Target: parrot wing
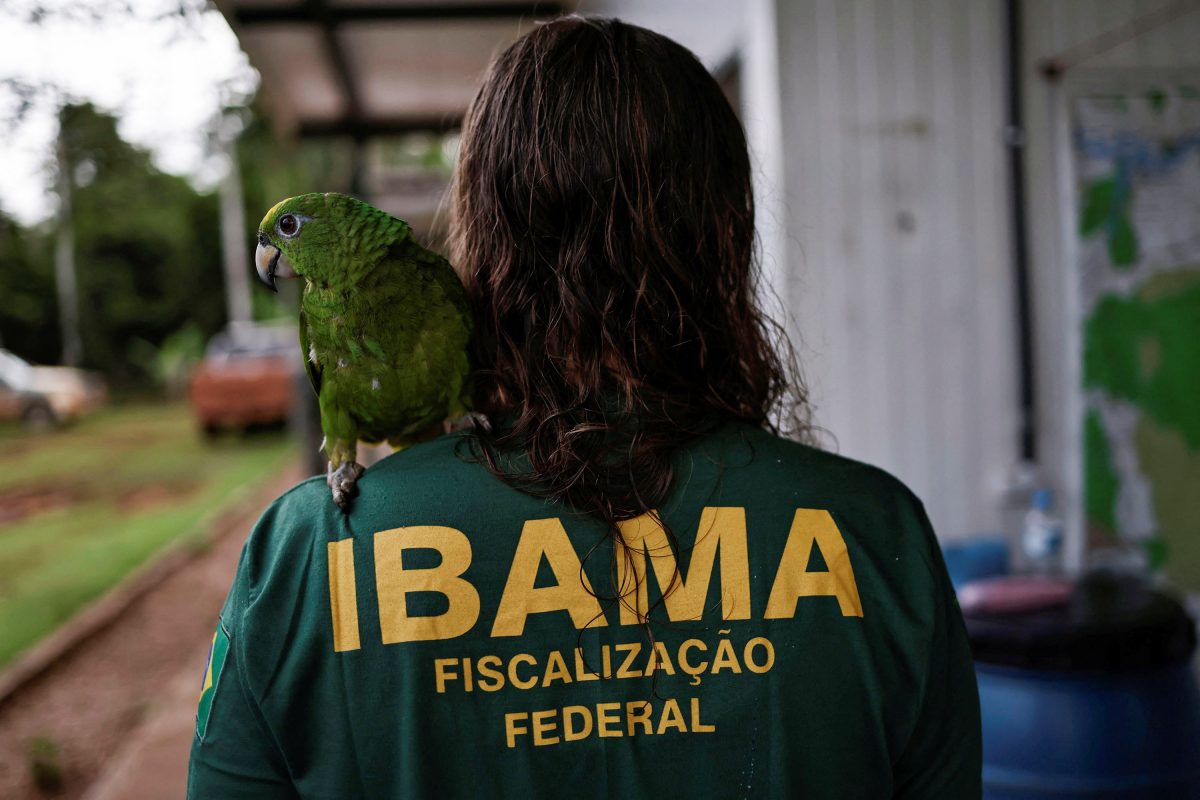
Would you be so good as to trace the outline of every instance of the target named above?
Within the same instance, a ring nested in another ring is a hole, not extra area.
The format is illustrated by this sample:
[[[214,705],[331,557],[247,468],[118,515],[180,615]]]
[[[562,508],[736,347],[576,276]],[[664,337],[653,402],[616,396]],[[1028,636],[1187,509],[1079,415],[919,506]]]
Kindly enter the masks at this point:
[[[299,337],[301,346],[303,363],[311,384],[315,393],[319,396],[321,385],[321,371],[319,365],[311,358],[311,343],[309,339],[306,315],[301,308],[299,315]]]

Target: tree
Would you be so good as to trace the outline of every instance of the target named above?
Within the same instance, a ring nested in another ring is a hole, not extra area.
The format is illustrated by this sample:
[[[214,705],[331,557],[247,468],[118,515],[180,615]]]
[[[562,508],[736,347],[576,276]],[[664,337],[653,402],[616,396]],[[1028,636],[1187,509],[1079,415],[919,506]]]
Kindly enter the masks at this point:
[[[70,170],[84,365],[107,372],[118,384],[145,377],[133,351],[138,341],[156,344],[190,321],[208,337],[224,324],[224,302],[216,199],[210,194],[199,194],[184,180],[157,170],[147,154],[120,139],[115,119],[86,104],[64,106],[62,138]],[[54,362],[61,342],[56,320],[49,236],[38,231],[25,231],[6,219],[0,225],[0,288],[7,298],[0,313],[0,332],[8,346],[35,361]]]
[[[5,298],[0,305],[0,344],[36,362],[51,363],[57,360],[60,348],[56,324],[57,314],[53,268],[53,236],[48,230],[23,228],[10,218],[0,212],[0,297]]]

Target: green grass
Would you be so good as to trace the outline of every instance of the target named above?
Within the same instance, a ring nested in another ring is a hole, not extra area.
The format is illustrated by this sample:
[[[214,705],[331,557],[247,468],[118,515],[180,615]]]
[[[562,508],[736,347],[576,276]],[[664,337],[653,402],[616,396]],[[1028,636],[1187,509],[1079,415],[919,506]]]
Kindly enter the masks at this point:
[[[0,666],[51,631],[169,543],[183,541],[201,545],[207,522],[258,483],[285,468],[295,450],[283,434],[228,437],[209,443],[200,436],[186,406],[175,404],[141,404],[104,410],[64,430],[34,435],[13,427],[0,428],[0,510],[17,506],[22,496],[55,494],[56,500],[22,518],[0,523]],[[263,496],[263,507],[273,498]]]

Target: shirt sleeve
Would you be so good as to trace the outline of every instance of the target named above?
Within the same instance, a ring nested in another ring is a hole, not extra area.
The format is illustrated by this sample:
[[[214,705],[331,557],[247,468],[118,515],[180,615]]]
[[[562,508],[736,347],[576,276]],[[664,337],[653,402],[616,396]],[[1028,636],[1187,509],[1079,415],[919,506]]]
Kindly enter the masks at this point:
[[[281,752],[246,682],[246,638],[241,632],[247,592],[246,554],[244,550],[235,579],[218,624],[200,698],[189,766],[187,797],[191,800],[269,800],[298,797],[293,787]]]
[[[921,707],[915,729],[894,770],[894,798],[980,798],[982,793],[982,741],[979,699],[973,663],[962,615],[936,540],[922,509],[921,518],[930,546],[930,563],[936,597],[935,614]]]

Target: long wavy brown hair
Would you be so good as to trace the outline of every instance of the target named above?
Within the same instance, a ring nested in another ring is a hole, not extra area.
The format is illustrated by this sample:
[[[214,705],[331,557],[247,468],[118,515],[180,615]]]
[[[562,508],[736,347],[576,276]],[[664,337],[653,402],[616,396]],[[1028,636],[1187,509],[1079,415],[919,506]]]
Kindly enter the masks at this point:
[[[716,81],[690,51],[659,34],[612,19],[568,17],[535,28],[495,59],[467,115],[452,192],[451,252],[474,306],[477,408],[495,422],[493,430],[475,429],[483,456],[491,470],[519,488],[605,521],[611,537],[621,536],[615,522],[654,510],[674,484],[673,455],[729,419],[806,436],[809,405],[783,330],[759,310],[751,171],[743,129]],[[614,599],[628,597],[632,587],[615,587]]]

